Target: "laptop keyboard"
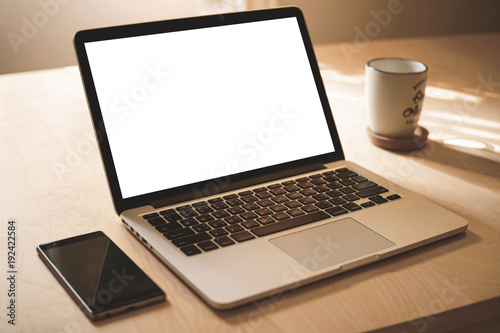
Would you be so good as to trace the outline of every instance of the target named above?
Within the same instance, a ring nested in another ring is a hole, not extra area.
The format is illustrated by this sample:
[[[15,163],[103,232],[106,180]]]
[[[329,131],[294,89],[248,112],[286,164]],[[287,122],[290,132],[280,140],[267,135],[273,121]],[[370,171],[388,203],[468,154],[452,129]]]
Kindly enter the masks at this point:
[[[378,205],[401,197],[397,194],[390,194],[387,189],[345,167],[321,173],[273,184],[190,204],[149,213],[142,216],[159,232],[186,255],[190,256],[247,241],[284,230]]]

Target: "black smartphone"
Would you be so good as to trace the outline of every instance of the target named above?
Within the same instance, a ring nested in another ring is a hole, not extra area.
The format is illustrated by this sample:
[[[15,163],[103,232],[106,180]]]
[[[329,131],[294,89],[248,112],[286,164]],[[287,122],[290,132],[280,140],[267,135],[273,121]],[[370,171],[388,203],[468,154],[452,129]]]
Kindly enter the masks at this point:
[[[90,233],[37,246],[38,254],[71,296],[77,303],[89,319],[93,321],[105,318],[112,315],[129,311],[165,300],[165,294],[130,258],[101,231]]]

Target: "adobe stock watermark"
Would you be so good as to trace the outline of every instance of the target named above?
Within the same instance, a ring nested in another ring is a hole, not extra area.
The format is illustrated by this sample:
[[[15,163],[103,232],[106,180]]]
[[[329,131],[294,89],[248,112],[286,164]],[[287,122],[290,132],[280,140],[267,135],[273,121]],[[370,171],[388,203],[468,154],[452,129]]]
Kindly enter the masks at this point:
[[[451,283],[447,278],[444,282],[445,287],[441,291],[439,296],[430,301],[426,307],[419,307],[416,311],[412,313],[411,318],[417,318],[409,321],[410,326],[414,327],[416,332],[423,333],[428,328],[429,324],[433,322],[437,319],[438,315],[430,315],[430,313],[436,313],[438,314],[446,310],[446,305],[456,302],[457,298],[462,295],[467,288],[465,285],[460,285],[458,279],[456,276]],[[410,333],[407,331],[403,331],[400,333]]]
[[[466,124],[466,118],[469,117],[478,109],[481,98],[481,94],[485,94],[497,92],[500,88],[500,81],[496,81],[492,73],[485,76],[479,75],[476,79],[478,83],[474,90],[474,98],[464,99],[459,102],[455,102],[445,118],[445,123],[442,128],[438,128],[433,131],[437,133],[434,137],[433,140],[428,140],[425,146],[418,150],[413,151],[409,154],[409,158],[401,156],[398,168],[398,172],[402,177],[411,177],[420,164],[419,160],[430,156],[436,151],[436,142],[434,140],[440,140],[449,129],[462,127],[465,122]]]
[[[21,45],[26,44],[31,40],[37,36],[40,30],[47,26],[51,19],[55,17],[60,11],[61,5],[66,5],[72,0],[39,0],[38,3],[39,9],[30,16],[32,17],[23,16],[21,19],[20,33],[10,32],[7,33],[7,37],[15,53],[19,53],[20,47]]]
[[[113,300],[114,296],[120,293],[129,285],[130,281],[133,281],[137,276],[127,274],[124,266],[119,273],[115,268],[110,272],[113,276],[109,281],[106,288],[98,290],[94,298],[90,297],[86,299],[87,304],[91,304],[94,309],[99,312],[103,310],[106,305],[110,304]]]
[[[369,21],[365,24],[364,29],[363,29],[358,26],[353,27],[355,33],[354,40],[354,46],[346,43],[341,43],[340,47],[348,63],[351,63],[351,55],[360,53],[362,49],[368,46],[372,39],[376,37],[381,33],[382,29],[387,27],[391,22],[394,15],[398,15],[404,10],[400,0],[389,0],[387,4],[387,9],[383,9],[376,11],[371,9],[370,14],[374,19]]]
[[[85,158],[91,155],[95,149],[94,143],[96,138],[99,144],[103,139],[104,132],[108,135],[112,134],[119,122],[124,121],[131,117],[134,112],[139,112],[140,107],[154,91],[166,82],[170,72],[163,70],[158,64],[154,67],[147,65],[144,69],[145,74],[129,89],[123,92],[113,100],[108,106],[110,111],[108,116],[105,117],[105,123],[101,122],[96,130],[91,130],[83,133],[85,138],[81,140],[74,146],[66,145],[66,155],[63,162],[51,162],[52,171],[59,177],[61,177],[82,164]]]
[[[236,156],[228,160],[222,170],[218,172],[209,172],[209,178],[214,180],[205,184],[203,188],[194,188],[195,199],[216,194],[220,192],[223,188],[229,184],[230,180],[230,175],[243,171],[242,163],[251,163],[277,139],[281,133],[285,132],[288,127],[295,119],[298,116],[287,107],[283,106],[281,107],[272,109],[271,115],[265,126],[259,129],[259,130],[243,139],[238,145],[236,149]]]
[[[286,284],[292,284],[288,291],[296,290],[301,284],[301,281],[308,276],[308,270],[316,270],[322,262],[327,261],[334,252],[341,246],[331,239],[331,234],[324,237],[316,237],[316,245],[313,249],[311,255],[302,259],[301,264],[297,263],[282,273],[282,281]],[[237,328],[237,333],[252,333],[264,323],[264,318],[275,310],[277,305],[284,302],[286,298],[283,291],[276,291],[274,294],[262,300],[253,302],[255,309],[247,314],[245,317],[241,315],[237,317],[239,324]]]

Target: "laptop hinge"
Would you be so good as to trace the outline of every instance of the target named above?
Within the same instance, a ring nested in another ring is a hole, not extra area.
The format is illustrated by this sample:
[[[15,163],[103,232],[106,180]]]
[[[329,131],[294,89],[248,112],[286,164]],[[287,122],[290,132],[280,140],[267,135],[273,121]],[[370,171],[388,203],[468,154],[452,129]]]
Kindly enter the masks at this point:
[[[194,188],[189,192],[163,199],[151,202],[150,205],[156,208],[167,206],[187,201],[194,200],[235,190],[241,188],[252,186],[259,184],[308,172],[324,169],[326,167],[321,163],[317,163],[301,167],[261,176],[229,183],[221,186],[217,186],[216,181],[209,182],[200,189],[198,188]]]

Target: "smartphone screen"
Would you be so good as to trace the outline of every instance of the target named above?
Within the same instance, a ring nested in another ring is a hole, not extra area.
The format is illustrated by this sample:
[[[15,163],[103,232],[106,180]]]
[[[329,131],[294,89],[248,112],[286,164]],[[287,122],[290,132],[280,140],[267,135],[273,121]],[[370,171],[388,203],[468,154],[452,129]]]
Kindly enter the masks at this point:
[[[122,251],[102,232],[98,231],[38,246],[37,251],[42,259],[90,319],[97,320],[115,314],[132,310],[136,308],[163,301],[166,297],[162,290]]]

